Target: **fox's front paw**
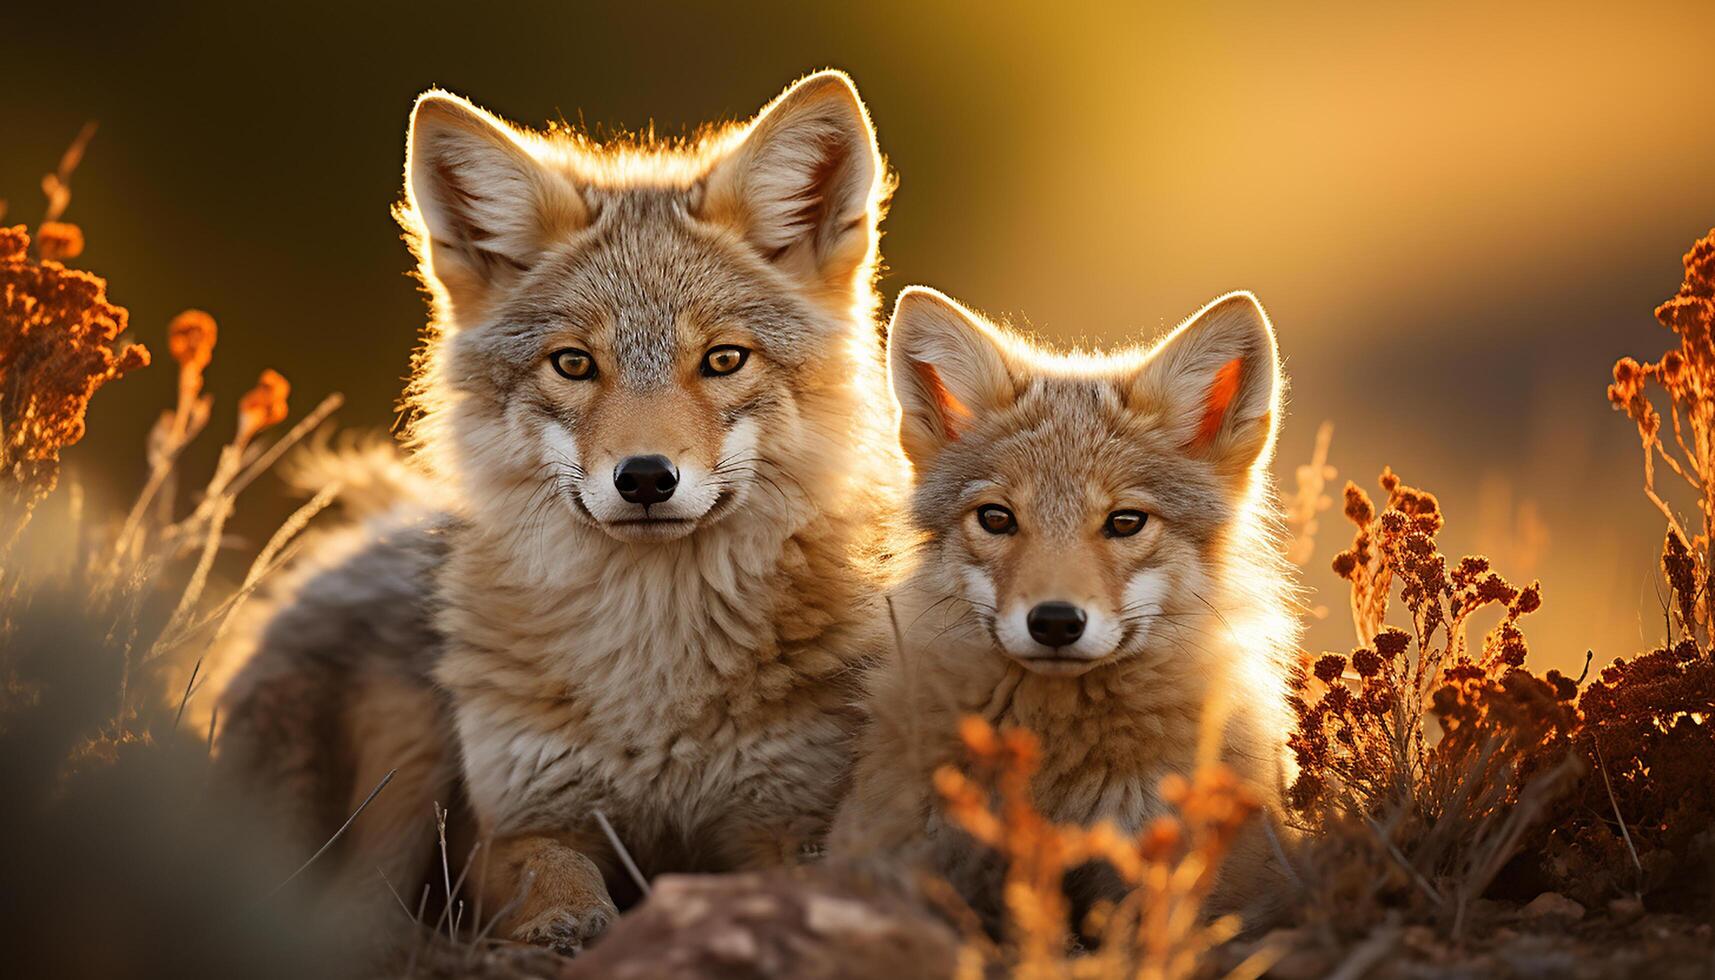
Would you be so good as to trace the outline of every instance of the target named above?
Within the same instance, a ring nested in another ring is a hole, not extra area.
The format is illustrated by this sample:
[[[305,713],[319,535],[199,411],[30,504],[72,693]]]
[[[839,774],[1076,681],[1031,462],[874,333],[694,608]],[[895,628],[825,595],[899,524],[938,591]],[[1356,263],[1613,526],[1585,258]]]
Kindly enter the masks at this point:
[[[513,931],[512,938],[518,941],[545,946],[565,955],[575,955],[606,930],[618,914],[615,905],[607,903],[583,907],[558,906],[545,909],[521,924]]]

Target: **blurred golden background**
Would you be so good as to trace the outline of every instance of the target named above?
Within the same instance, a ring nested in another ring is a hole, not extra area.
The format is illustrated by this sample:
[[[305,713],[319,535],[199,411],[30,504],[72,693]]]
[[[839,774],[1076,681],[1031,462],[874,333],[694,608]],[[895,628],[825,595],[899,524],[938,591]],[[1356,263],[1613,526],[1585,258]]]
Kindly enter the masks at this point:
[[[1661,521],[1642,496],[1634,428],[1603,399],[1610,366],[1619,354],[1657,355],[1669,341],[1649,312],[1679,284],[1679,255],[1715,222],[1715,126],[1710,125],[1715,4],[1249,4],[1092,6],[999,4],[467,4],[7,5],[0,13],[0,189],[13,223],[38,220],[39,182],[87,118],[101,127],[75,179],[68,219],[82,224],[90,245],[76,264],[108,276],[113,299],[132,310],[133,336],[163,352],[167,320],[185,306],[211,310],[223,328],[209,386],[226,407],[268,366],[291,378],[298,411],[335,389],[347,394],[346,427],[387,428],[424,311],[388,209],[399,193],[406,113],[419,90],[440,84],[525,124],[557,120],[676,134],[709,119],[745,117],[802,72],[833,65],[854,74],[901,184],[885,229],[886,295],[920,281],[1063,341],[1113,342],[1156,333],[1229,288],[1255,289],[1274,315],[1294,386],[1278,471],[1289,486],[1323,419],[1335,421],[1331,463],[1370,488],[1382,463],[1439,494],[1450,516],[1449,551],[1485,550],[1512,579],[1543,578],[1546,607],[1528,623],[1536,665],[1577,669],[1589,647],[1601,663],[1659,640],[1663,620],[1653,572]],[[142,477],[144,433],[174,395],[173,372],[153,369],[100,392],[69,464],[97,500],[129,501]],[[1335,611],[1312,631],[1312,646],[1350,647],[1342,593],[1326,561],[1348,538],[1344,520],[1329,512],[1307,577]],[[251,499],[237,529],[266,534],[287,502]]]

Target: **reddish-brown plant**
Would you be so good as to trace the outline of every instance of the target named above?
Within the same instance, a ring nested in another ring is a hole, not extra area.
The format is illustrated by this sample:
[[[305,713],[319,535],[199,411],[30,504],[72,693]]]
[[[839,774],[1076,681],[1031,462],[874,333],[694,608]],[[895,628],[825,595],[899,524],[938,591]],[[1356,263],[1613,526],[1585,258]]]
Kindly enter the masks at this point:
[[[1645,494],[1668,524],[1661,557],[1661,573],[1668,592],[1663,645],[1638,657],[1615,659],[1578,698],[1583,723],[1574,745],[1591,770],[1574,795],[1570,818],[1549,837],[1550,867],[1564,888],[1590,901],[1620,890],[1677,890],[1685,896],[1708,891],[1715,854],[1715,646],[1710,635],[1715,616],[1711,550],[1715,537],[1715,233],[1714,229],[1684,254],[1684,279],[1676,294],[1655,310],[1656,319],[1678,336],[1678,344],[1652,363],[1622,357],[1616,364],[1607,397],[1636,424],[1643,453]],[[1658,461],[1692,492],[1699,517],[1689,528],[1669,501],[1670,492],[1655,485]],[[1665,413],[1651,399],[1652,392],[1665,398]]]
[[[1514,587],[1479,556],[1466,557],[1450,568],[1436,541],[1445,519],[1435,495],[1408,486],[1386,469],[1380,483],[1389,496],[1381,511],[1356,484],[1347,485],[1345,512],[1356,527],[1352,545],[1334,559],[1334,571],[1350,583],[1352,619],[1361,645],[1348,656],[1331,653],[1304,659],[1291,681],[1297,725],[1288,741],[1300,769],[1287,800],[1297,824],[1316,835],[1321,865],[1324,896],[1339,917],[1340,896],[1379,912],[1378,904],[1405,904],[1458,931],[1467,908],[1520,850],[1525,830],[1543,815],[1548,800],[1574,777],[1567,738],[1577,719],[1571,705],[1577,686],[1554,671],[1540,678],[1523,669],[1528,651],[1520,620],[1541,606],[1540,586]],[[1499,620],[1474,647],[1468,637],[1471,617],[1485,608],[1499,612]],[[1408,616],[1407,627],[1389,625],[1388,618],[1395,590]],[[1340,882],[1352,866],[1386,871],[1365,874],[1364,888]],[[1347,914],[1346,925],[1362,925],[1364,916]]]
[[[7,510],[0,540],[10,540],[27,520],[29,512],[57,483],[61,450],[82,438],[88,401],[102,385],[149,363],[149,351],[140,345],[118,342],[127,325],[127,310],[107,301],[105,280],[90,273],[68,269],[53,259],[32,260],[29,255],[30,238],[23,226],[0,230],[0,427],[0,477]]]

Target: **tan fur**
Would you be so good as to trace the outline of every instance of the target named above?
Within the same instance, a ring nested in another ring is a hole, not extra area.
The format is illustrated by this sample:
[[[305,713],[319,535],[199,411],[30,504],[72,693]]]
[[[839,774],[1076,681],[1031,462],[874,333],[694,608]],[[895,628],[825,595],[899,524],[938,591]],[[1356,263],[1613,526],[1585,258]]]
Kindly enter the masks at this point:
[[[439,575],[437,624],[447,644],[433,675],[451,697],[467,792],[496,858],[484,886],[491,909],[530,886],[502,929],[520,938],[576,948],[602,929],[628,883],[593,814],[606,814],[645,874],[771,866],[818,846],[847,778],[858,666],[879,641],[874,554],[899,465],[888,445],[872,286],[878,222],[887,185],[866,114],[845,76],[826,72],[798,83],[750,124],[711,133],[693,144],[599,147],[579,138],[522,133],[446,94],[425,95],[414,116],[405,217],[438,313],[416,392],[416,443],[459,490],[465,522]],[[644,509],[615,495],[613,469],[622,458],[665,454],[679,467],[680,486],[671,499]],[[593,378],[571,381],[554,370],[548,355],[566,347],[590,352],[599,367]],[[749,361],[728,377],[700,371],[712,345],[749,347]]]
[[[852,854],[914,854],[948,876],[973,903],[993,914],[999,880],[974,843],[943,825],[929,779],[936,766],[960,760],[955,725],[965,713],[1036,732],[1044,749],[1034,789],[1037,806],[1058,822],[1108,820],[1135,831],[1164,809],[1155,791],[1161,776],[1194,770],[1206,725],[1215,730],[1218,754],[1272,799],[1281,781],[1286,727],[1285,662],[1297,639],[1291,587],[1276,541],[1274,507],[1266,475],[1283,388],[1271,326],[1253,297],[1235,293],[1210,305],[1157,345],[1109,354],[1050,354],[927,289],[902,294],[890,328],[890,372],[900,411],[900,436],[917,476],[910,515],[920,537],[908,576],[892,597],[903,635],[901,649],[869,677],[870,728],[832,840],[836,850]],[[1069,601],[1088,613],[1084,634],[1070,646],[1051,648],[1031,638],[1024,616],[1035,603]],[[1015,531],[989,534],[975,514],[985,504],[1000,504],[1015,514]],[[1133,536],[1113,537],[1102,530],[1109,513],[1143,511],[1149,518]],[[1254,878],[1264,854],[1254,837],[1233,861],[1234,878]],[[1238,358],[1237,387],[1216,385],[1217,374]],[[1213,404],[1215,426],[1199,436]]]

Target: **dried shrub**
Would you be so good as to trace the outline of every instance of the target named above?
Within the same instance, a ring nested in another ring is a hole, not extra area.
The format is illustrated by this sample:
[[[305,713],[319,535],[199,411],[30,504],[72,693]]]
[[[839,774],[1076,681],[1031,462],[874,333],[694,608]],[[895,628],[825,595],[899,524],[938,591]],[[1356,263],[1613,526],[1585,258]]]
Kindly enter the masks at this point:
[[[102,385],[149,363],[149,351],[140,345],[118,342],[127,325],[127,311],[108,302],[105,280],[90,273],[71,269],[52,259],[36,261],[29,257],[30,238],[23,226],[0,230],[0,430],[0,547],[10,546],[37,504],[57,485],[61,450],[83,438],[88,401]]]
[[[1523,669],[1528,650],[1520,619],[1541,607],[1540,585],[1514,587],[1479,556],[1466,557],[1450,568],[1436,541],[1445,521],[1438,500],[1384,470],[1380,483],[1388,498],[1381,511],[1355,483],[1345,487],[1345,513],[1356,527],[1352,545],[1334,559],[1334,570],[1350,584],[1352,618],[1360,645],[1348,656],[1331,653],[1304,659],[1290,680],[1297,725],[1288,742],[1300,769],[1287,799],[1292,820],[1314,838],[1307,848],[1310,876],[1322,893],[1323,924],[1339,930],[1366,929],[1387,909],[1401,909],[1459,933],[1468,910],[1521,848],[1526,832],[1577,775],[1568,740],[1576,722],[1575,683],[1553,671],[1540,678]],[[1475,647],[1468,638],[1471,617],[1486,608],[1501,616]],[[1387,623],[1395,591],[1409,618],[1409,629]]]
[[[1668,523],[1660,564],[1667,595],[1664,645],[1636,657],[1617,659],[1589,684],[1577,702],[1583,721],[1574,745],[1591,770],[1575,792],[1567,820],[1546,841],[1550,869],[1562,888],[1590,902],[1622,890],[1663,893],[1669,907],[1676,896],[1688,911],[1708,895],[1715,858],[1715,665],[1711,637],[1715,598],[1710,577],[1715,536],[1715,233],[1714,229],[1684,254],[1684,281],[1675,295],[1655,310],[1657,321],[1678,335],[1678,345],[1652,363],[1623,358],[1616,363],[1607,398],[1636,424],[1643,454],[1645,494]],[[1656,483],[1658,461],[1694,495],[1699,521],[1689,529]],[[1665,397],[1666,413],[1658,410],[1651,393]]]
[[[978,976],[998,966],[1021,978],[1147,978],[1157,980],[1205,975],[1205,954],[1239,932],[1239,918],[1229,915],[1210,921],[1204,912],[1220,866],[1240,833],[1260,810],[1260,800],[1227,768],[1213,762],[1200,767],[1191,779],[1171,774],[1160,782],[1160,794],[1176,814],[1160,817],[1133,836],[1106,822],[1090,827],[1053,823],[1035,807],[1030,787],[1041,757],[1035,736],[1025,729],[996,730],[975,716],[962,720],[960,735],[970,760],[967,773],[949,765],[936,772],[936,784],[951,822],[1005,860],[1003,947],[997,948],[974,933],[963,964],[965,975]],[[1083,933],[1098,940],[1094,952],[1081,956],[1071,927],[1073,911],[1064,883],[1068,874],[1092,862],[1104,862],[1128,889],[1122,901],[1098,905],[1089,915]],[[1228,977],[1257,977],[1273,959],[1273,951],[1265,948],[1234,969]]]
[[[1710,572],[1711,522],[1715,522],[1715,234],[1714,230],[1683,256],[1684,280],[1677,294],[1655,309],[1656,320],[1679,336],[1679,345],[1654,362],[1640,363],[1629,356],[1616,361],[1607,396],[1611,404],[1635,422],[1642,447],[1645,492],[1684,547],[1689,564],[1666,569],[1668,576],[1679,574],[1686,586],[1708,581]],[[1695,494],[1701,521],[1698,534],[1689,533],[1656,484],[1658,459]],[[1691,589],[1689,605],[1678,605],[1671,612],[1679,618],[1679,628],[1696,635],[1701,647],[1708,648],[1711,609],[1715,609],[1715,595]],[[1672,443],[1665,438],[1664,417],[1650,398],[1652,386],[1666,396]]]
[[[241,491],[338,404],[333,398],[271,446],[256,438],[285,415],[285,381],[271,375],[245,403],[214,475],[184,514],[174,487],[181,452],[208,422],[210,399],[201,393],[201,372],[213,354],[214,324],[206,315],[193,331],[176,322],[168,346],[181,365],[180,399],[149,436],[150,479],[128,517],[84,514],[75,482],[56,491],[60,451],[82,437],[88,399],[100,385],[148,362],[145,349],[121,342],[127,312],[107,301],[102,278],[60,264],[82,249],[82,231],[60,220],[70,197],[68,181],[92,129],[88,127],[43,185],[49,204],[33,260],[24,228],[0,229],[0,462],[0,518],[0,787],[8,804],[0,814],[0,902],[11,912],[0,929],[9,969],[22,976],[109,975],[120,961],[129,974],[173,976],[343,976],[357,971],[353,925],[280,884],[305,855],[280,851],[258,830],[269,823],[211,785],[207,762],[214,728],[188,724],[185,707],[196,695],[200,664],[238,608],[331,494],[318,495],[263,547],[242,587],[209,602],[209,566],[216,551],[229,543],[222,526]]]

